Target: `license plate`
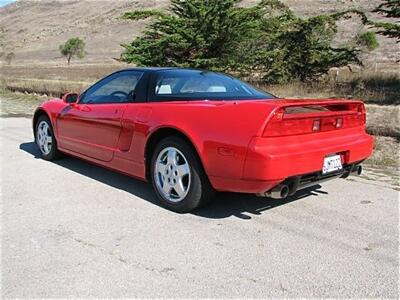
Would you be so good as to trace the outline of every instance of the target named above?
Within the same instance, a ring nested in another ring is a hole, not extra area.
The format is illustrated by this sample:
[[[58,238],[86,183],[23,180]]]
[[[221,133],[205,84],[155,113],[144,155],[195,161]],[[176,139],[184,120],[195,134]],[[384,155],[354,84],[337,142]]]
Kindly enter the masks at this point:
[[[324,174],[336,171],[343,169],[342,168],[341,158],[340,155],[331,155],[333,156],[328,156],[324,158],[324,162],[322,172]]]

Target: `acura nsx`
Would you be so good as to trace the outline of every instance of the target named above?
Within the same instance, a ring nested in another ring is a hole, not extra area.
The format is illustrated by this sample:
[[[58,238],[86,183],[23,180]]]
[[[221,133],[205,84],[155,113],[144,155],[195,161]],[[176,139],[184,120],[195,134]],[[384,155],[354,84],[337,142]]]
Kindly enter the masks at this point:
[[[60,99],[52,99],[41,104],[34,113],[33,121],[34,137],[44,159],[51,160],[59,158],[62,152],[152,183],[156,195],[164,206],[178,212],[188,212],[204,204],[211,199],[216,191],[250,193],[273,198],[282,199],[294,194],[301,189],[318,184],[323,181],[361,173],[361,162],[372,154],[373,138],[365,132],[366,114],[363,102],[354,100],[312,99],[293,100],[277,98],[229,75],[201,70],[174,68],[134,68],[117,71],[100,80],[80,94],[67,93]]]

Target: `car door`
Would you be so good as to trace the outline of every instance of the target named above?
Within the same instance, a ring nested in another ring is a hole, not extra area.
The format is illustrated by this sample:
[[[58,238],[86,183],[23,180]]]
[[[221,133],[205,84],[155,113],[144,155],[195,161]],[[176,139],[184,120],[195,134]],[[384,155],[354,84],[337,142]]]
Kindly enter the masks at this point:
[[[57,129],[60,147],[101,161],[111,161],[118,144],[119,137],[122,129],[122,124],[121,119],[128,103],[133,101],[135,92],[135,88],[143,72],[130,70],[132,71],[123,71],[115,73],[101,80],[85,91],[80,97],[77,103],[67,106],[59,115],[57,119]]]

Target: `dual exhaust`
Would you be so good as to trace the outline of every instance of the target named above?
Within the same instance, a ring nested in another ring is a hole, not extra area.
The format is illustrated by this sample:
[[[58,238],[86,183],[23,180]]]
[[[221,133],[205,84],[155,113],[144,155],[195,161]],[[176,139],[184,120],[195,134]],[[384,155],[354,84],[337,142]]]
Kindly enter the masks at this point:
[[[264,193],[258,194],[258,196],[267,197],[274,199],[286,199],[289,195],[293,195],[296,191],[302,189],[312,186],[314,186],[322,182],[338,177],[343,178],[347,178],[351,174],[357,175],[361,175],[362,171],[362,165],[357,165],[352,167],[348,170],[336,176],[327,178],[326,179],[322,178],[322,179],[311,182],[305,183],[300,183],[300,177],[295,178],[287,180],[283,183],[276,186],[270,190]]]

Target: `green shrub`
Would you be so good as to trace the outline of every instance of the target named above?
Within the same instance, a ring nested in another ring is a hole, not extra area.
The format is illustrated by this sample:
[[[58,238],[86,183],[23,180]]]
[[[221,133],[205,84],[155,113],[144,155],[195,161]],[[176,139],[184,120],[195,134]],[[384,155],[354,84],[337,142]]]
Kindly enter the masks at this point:
[[[369,50],[374,50],[379,47],[379,43],[374,32],[364,32],[362,33],[361,33],[357,36],[357,40],[358,44],[365,48]]]
[[[128,19],[136,21],[136,20],[140,20],[145,19],[151,17],[157,17],[162,16],[165,14],[164,13],[158,10],[154,9],[145,9],[141,10],[137,10],[126,12],[122,15],[123,20],[124,19]]]

